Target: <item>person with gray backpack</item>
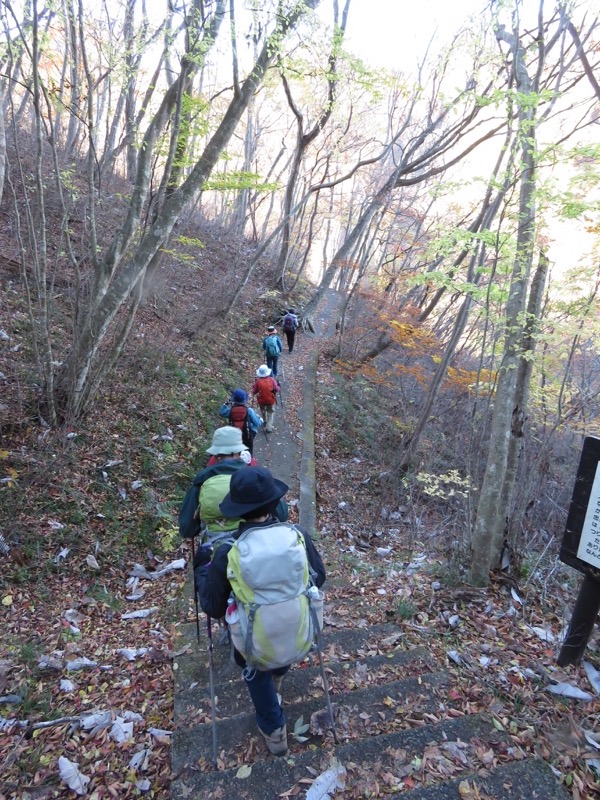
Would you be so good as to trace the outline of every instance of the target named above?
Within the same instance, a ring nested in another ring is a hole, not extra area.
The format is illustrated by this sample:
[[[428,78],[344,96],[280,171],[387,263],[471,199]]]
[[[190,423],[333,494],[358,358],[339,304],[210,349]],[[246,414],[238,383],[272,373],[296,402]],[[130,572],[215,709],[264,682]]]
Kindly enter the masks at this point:
[[[296,525],[279,522],[273,512],[289,488],[264,468],[249,466],[232,474],[229,491],[219,507],[224,517],[242,519],[231,544],[225,542],[215,551],[209,545],[198,549],[194,563],[195,582],[201,607],[210,618],[221,618],[224,614],[230,630],[235,661],[243,670],[242,674],[255,708],[257,725],[271,753],[280,757],[287,753],[286,719],[281,704],[282,679],[293,663],[301,660],[310,652],[315,636],[320,635],[319,607],[323,596],[317,589],[325,583],[326,573],[322,560],[309,534]]]
[[[282,319],[282,329],[286,337],[288,346],[288,352],[292,353],[293,351],[296,331],[300,324],[294,308],[289,308]]]

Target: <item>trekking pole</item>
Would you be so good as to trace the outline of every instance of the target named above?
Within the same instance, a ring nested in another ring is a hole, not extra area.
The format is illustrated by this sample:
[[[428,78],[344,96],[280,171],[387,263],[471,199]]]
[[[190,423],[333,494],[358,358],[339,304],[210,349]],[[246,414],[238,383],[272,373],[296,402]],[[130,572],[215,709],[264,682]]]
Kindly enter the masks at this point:
[[[209,681],[211,700],[211,716],[212,738],[213,762],[215,769],[218,769],[218,751],[217,740],[216,717],[216,703],[214,685],[214,674],[213,645],[212,632],[210,615],[207,614],[207,630],[208,642],[209,664]]]
[[[281,386],[280,384],[280,389],[278,394],[280,395],[281,404],[281,410],[284,411],[283,395]],[[285,370],[283,366],[282,367],[282,377],[285,382]]]
[[[323,653],[323,642],[321,630],[316,612],[313,606],[310,604],[310,612],[316,633],[317,647],[319,662],[320,672],[323,685],[328,713],[331,724],[330,728],[332,733],[335,744],[339,744],[335,727],[333,711],[324,665],[322,651]]]
[[[196,620],[196,627],[197,639],[199,645],[200,643],[200,633],[199,610],[198,594],[197,589],[194,566],[195,556],[195,538],[193,535],[191,540],[192,546],[192,567],[193,585],[194,597]]]

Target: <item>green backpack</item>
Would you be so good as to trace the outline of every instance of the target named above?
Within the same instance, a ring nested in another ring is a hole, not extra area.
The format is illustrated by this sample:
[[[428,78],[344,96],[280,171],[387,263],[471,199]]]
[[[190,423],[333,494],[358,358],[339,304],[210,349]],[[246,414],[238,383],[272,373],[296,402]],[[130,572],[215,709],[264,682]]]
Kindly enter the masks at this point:
[[[265,341],[265,351],[267,356],[272,358],[276,358],[279,354],[279,350],[277,342],[274,336],[268,336]]]
[[[253,527],[244,532],[233,544],[228,553],[227,577],[238,605],[239,619],[230,626],[231,637],[235,648],[243,655],[250,666],[263,670],[275,669],[303,659],[308,654],[316,633],[308,592],[311,582],[311,574],[303,534],[291,524],[276,522],[264,527]]]
[[[231,540],[231,533],[237,529],[241,520],[237,519],[225,518],[219,508],[220,504],[229,491],[232,474],[218,474],[205,481],[200,488],[199,497],[199,514],[202,524],[202,542],[217,545],[227,539]]]

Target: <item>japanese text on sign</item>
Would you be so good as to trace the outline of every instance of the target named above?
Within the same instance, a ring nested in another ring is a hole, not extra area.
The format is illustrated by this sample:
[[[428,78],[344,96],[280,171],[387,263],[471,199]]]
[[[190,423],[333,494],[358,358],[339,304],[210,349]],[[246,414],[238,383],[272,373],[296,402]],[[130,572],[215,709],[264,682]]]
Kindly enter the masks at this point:
[[[597,466],[582,531],[577,554],[578,558],[596,567],[600,567],[600,464]]]

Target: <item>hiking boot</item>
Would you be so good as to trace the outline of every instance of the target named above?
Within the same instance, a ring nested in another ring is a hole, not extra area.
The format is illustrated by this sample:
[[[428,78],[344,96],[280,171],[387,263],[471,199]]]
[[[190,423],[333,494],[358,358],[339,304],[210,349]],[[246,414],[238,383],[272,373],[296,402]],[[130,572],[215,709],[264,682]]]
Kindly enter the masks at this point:
[[[276,756],[284,756],[288,751],[286,726],[284,725],[274,730],[271,734],[266,734],[259,728],[260,731],[266,742],[268,748],[271,753]]]

